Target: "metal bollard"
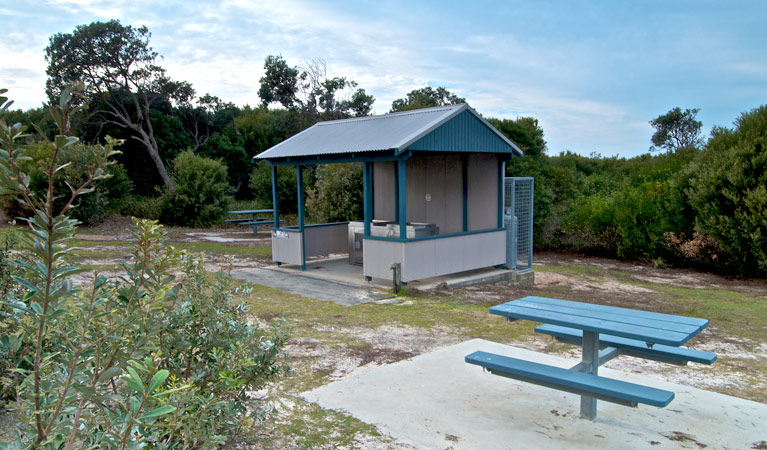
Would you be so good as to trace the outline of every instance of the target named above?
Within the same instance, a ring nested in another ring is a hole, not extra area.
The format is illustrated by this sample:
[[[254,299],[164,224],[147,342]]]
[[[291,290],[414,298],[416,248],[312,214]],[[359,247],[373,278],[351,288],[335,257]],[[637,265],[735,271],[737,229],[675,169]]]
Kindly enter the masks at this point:
[[[392,264],[390,269],[393,271],[393,290],[396,295],[399,292],[402,284],[401,277],[401,264],[399,263]]]

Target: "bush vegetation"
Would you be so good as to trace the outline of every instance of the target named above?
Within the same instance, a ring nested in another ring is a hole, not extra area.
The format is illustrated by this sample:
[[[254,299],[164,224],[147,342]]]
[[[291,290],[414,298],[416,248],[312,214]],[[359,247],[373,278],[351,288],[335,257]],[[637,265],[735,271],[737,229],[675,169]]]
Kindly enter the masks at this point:
[[[231,189],[227,179],[227,173],[226,166],[220,161],[207,158],[197,155],[190,151],[186,151],[179,154],[173,161],[171,172],[175,185],[165,191],[160,200],[160,219],[164,224],[198,227],[206,227],[221,224],[226,216],[229,205],[232,200]]]
[[[109,214],[119,211],[125,198],[131,194],[133,185],[123,166],[114,163],[106,168],[110,177],[95,182],[93,195],[85,196],[78,199],[71,209],[71,216],[81,222],[88,224],[102,222]],[[88,160],[93,151],[92,147],[79,142],[62,149],[56,156],[57,163],[64,166],[54,183],[54,207],[61,208],[68,197],[70,187],[82,183],[87,176]],[[27,136],[25,140],[29,141],[26,154],[31,159],[19,162],[19,168],[29,175],[29,186],[36,198],[43,198],[48,186],[46,169],[50,166],[54,151],[53,143],[38,136]],[[12,195],[3,195],[2,200],[2,207],[10,217],[26,217],[33,213],[32,209],[19,198]]]
[[[710,138],[702,148],[681,147],[672,152],[654,155],[648,154],[629,159],[621,158],[585,157],[569,153],[513,160],[508,167],[508,175],[536,176],[535,202],[535,238],[537,247],[575,250],[622,258],[661,261],[665,264],[691,265],[743,276],[767,276],[767,160],[764,149],[767,141],[767,106],[740,115],[732,129],[715,127]]]
[[[363,214],[362,177],[362,163],[348,163],[346,164],[334,164],[318,166],[315,172],[315,181],[314,186],[307,189],[306,206],[307,213],[311,219],[320,223],[329,223],[361,219]]]
[[[296,182],[297,176],[295,167],[279,166],[277,169],[277,176],[278,198],[280,212],[291,214],[297,213],[297,195]],[[255,200],[258,206],[264,208],[273,208],[272,175],[271,168],[260,161],[252,171],[249,182],[250,187],[254,193]]]
[[[87,288],[74,288],[71,276],[83,270],[67,263],[68,242],[73,236],[78,222],[67,215],[78,198],[91,191],[93,183],[110,175],[107,171],[119,142],[111,140],[104,146],[92,146],[85,177],[73,187],[60,208],[54,201],[54,184],[66,168],[57,157],[64,149],[77,144],[78,138],[67,135],[73,91],[63,90],[61,104],[50,109],[60,131],[51,144],[53,156],[48,161],[49,189],[39,197],[30,186],[30,178],[19,166],[27,157],[20,143],[25,137],[25,126],[8,124],[0,117],[0,186],[4,193],[14,194],[36,213],[23,221],[28,225],[15,235],[19,241],[17,258],[8,262],[7,253],[0,253],[0,280],[3,284],[1,316],[3,337],[0,341],[0,378],[2,398],[17,410],[19,433],[15,448],[48,449],[96,448],[116,449],[137,448],[218,448],[246,419],[247,392],[259,389],[286,369],[280,358],[286,335],[277,322],[269,333],[250,323],[241,296],[246,293],[225,274],[218,274],[213,283],[204,269],[203,256],[193,257],[164,243],[164,230],[155,222],[135,219],[134,242],[131,258],[123,263],[124,274],[113,280],[97,274]],[[0,112],[6,104],[6,98],[0,98]],[[184,280],[177,279],[176,273],[185,273]]]
[[[53,35],[48,46],[47,93],[61,92],[68,76],[81,78],[90,97],[87,114],[72,111],[71,121],[85,144],[78,143],[61,150],[57,162],[72,161],[55,185],[58,207],[69,191],[66,185],[81,181],[83,158],[93,143],[104,142],[107,134],[123,140],[123,151],[107,169],[113,177],[95,181],[96,194],[80,198],[70,215],[85,223],[97,222],[113,212],[159,220],[167,224],[207,226],[221,222],[231,196],[261,208],[272,207],[271,169],[261,162],[252,167],[248,159],[321,121],[369,115],[375,99],[348,77],[329,77],[321,59],[294,68],[282,56],[266,56],[260,86],[261,105],[239,107],[209,94],[197,96],[189,83],[168,78],[150,44],[150,31],[111,21],[78,26],[73,32]],[[695,117],[700,110],[675,107],[648,122],[654,129],[650,150],[667,150],[631,158],[581,156],[567,152],[549,156],[543,129],[535,117],[487,120],[524,150],[526,157],[507,163],[507,176],[535,176],[534,232],[537,248],[589,252],[601,255],[679,265],[692,265],[743,276],[766,276],[764,245],[763,167],[764,107],[742,114],[731,129],[716,126],[709,140],[701,135],[702,123]],[[358,167],[344,165],[306,168],[304,182],[309,220],[329,221],[360,217],[360,188]],[[18,162],[30,176],[30,186],[39,196],[46,187],[42,170],[52,152],[55,124],[40,107],[26,111],[6,111],[8,121],[35,123],[41,132],[25,140],[33,160]],[[392,103],[391,112],[466,102],[443,87],[415,89]],[[277,168],[280,210],[287,215],[297,213],[296,169],[288,165]],[[0,201],[10,217],[23,217],[32,211],[7,194]],[[132,78],[112,77],[98,81],[91,75],[99,73],[130,73]],[[119,53],[105,45],[116,36]],[[133,58],[112,58],[113,54],[137,56]],[[110,111],[124,111],[108,121]],[[144,63],[148,70],[133,70]],[[143,100],[135,105],[132,95]]]

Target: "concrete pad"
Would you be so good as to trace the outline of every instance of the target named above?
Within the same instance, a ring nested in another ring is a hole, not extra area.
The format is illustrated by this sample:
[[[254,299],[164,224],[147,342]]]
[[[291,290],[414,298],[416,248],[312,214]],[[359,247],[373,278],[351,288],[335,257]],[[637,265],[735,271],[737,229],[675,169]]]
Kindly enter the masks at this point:
[[[76,234],[76,238],[81,240],[88,241],[112,241],[117,240],[115,236],[102,235],[98,234]]]
[[[190,232],[185,234],[190,237],[196,238],[213,242],[224,243],[238,242],[257,241],[264,241],[268,239],[258,237],[251,232]]]
[[[293,265],[274,266],[270,268],[290,273],[296,273],[318,279],[330,280],[360,286],[373,286],[386,289],[392,289],[392,280],[375,278],[369,282],[365,280],[362,266],[348,264],[348,256],[335,256],[328,258],[307,261],[305,271],[301,271],[299,266]],[[478,284],[487,284],[512,281],[514,272],[512,270],[493,268],[483,268],[449,275],[408,282],[407,287],[422,290],[429,290],[443,284],[450,286],[464,286]]]
[[[480,350],[561,367],[569,367],[578,362],[479,339],[474,339],[407,360],[367,371],[302,394],[304,398],[326,408],[344,410],[362,421],[376,425],[384,432],[418,448],[490,449],[601,448],[762,448],[753,446],[767,439],[767,405],[646,377],[600,367],[600,375],[672,391],[677,396],[665,409],[642,405],[633,409],[599,400],[597,419],[593,422],[579,418],[579,396],[489,374],[480,367],[464,363],[464,355]]]
[[[235,269],[230,273],[234,278],[267,286],[314,299],[331,301],[338,304],[349,306],[365,303],[388,298],[393,296],[381,293],[368,287],[347,284],[336,281],[319,279],[302,275],[302,272],[296,273],[287,273],[274,267],[269,267],[260,269]]]

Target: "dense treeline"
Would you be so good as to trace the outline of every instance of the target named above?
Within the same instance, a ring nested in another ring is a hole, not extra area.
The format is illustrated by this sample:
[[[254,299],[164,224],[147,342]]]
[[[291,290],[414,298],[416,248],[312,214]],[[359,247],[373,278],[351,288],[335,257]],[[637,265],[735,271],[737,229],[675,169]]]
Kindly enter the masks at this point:
[[[767,272],[767,151],[767,105],[740,115],[732,128],[714,127],[710,139],[699,147],[686,144],[662,154],[645,154],[631,159],[595,156],[586,157],[566,152],[554,157],[545,154],[513,160],[506,171],[509,176],[535,176],[535,241],[538,248],[567,249],[621,258],[648,260],[659,264],[690,265],[745,276],[765,276]]]
[[[160,219],[165,223],[208,226],[221,223],[232,200],[248,201],[254,208],[271,206],[271,169],[251,162],[250,158],[319,121],[369,115],[375,99],[347,77],[328,77],[324,61],[318,60],[291,67],[280,55],[265,57],[265,74],[259,81],[260,105],[239,107],[208,94],[198,97],[189,83],[171,80],[157,64],[158,56],[149,46],[150,34],[146,28],[133,28],[114,21],[78,26],[73,33],[53,35],[45,54],[49,64],[47,90],[52,99],[69,83],[83,83],[81,109],[73,113],[71,128],[87,143],[104,143],[108,136],[123,141],[117,163],[108,167],[112,177],[99,183],[96,195],[84,197],[73,216],[84,222],[96,222],[113,213]],[[662,151],[629,158],[582,156],[567,152],[549,156],[543,130],[536,118],[487,119],[525,151],[526,158],[516,158],[507,165],[507,176],[535,176],[535,241],[538,248],[562,249],[676,265],[694,265],[746,276],[767,275],[767,164],[764,149],[767,130],[767,111],[762,107],[739,116],[732,129],[716,127],[707,141],[700,135],[701,123],[696,120],[697,109],[674,109],[650,121],[655,130],[650,149]],[[361,168],[355,164],[311,168],[306,171],[307,212],[313,221],[347,220],[361,216]],[[7,111],[8,122],[37,123],[38,133],[28,138],[34,160],[24,162],[33,189],[43,192],[46,167],[55,126],[41,109]],[[390,112],[466,102],[446,89],[426,87],[409,92],[393,102]],[[288,215],[296,209],[295,170],[279,167],[280,206]],[[82,147],[74,147],[63,156],[71,160],[57,188],[62,191],[82,177]],[[10,216],[24,216],[24,205],[6,196],[2,205]],[[125,59],[106,57],[116,53]]]

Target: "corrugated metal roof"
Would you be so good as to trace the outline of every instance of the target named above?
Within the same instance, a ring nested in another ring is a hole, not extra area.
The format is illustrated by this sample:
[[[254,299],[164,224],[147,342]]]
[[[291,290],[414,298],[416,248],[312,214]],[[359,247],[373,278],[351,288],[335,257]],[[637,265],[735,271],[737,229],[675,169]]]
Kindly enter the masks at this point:
[[[480,119],[512,148],[515,153],[522,155],[521,150],[465,104],[460,104],[394,113],[377,116],[369,116],[318,123],[290,138],[255,156],[254,159],[272,159],[369,152],[388,150],[403,151],[409,146],[465,110],[469,111]]]

